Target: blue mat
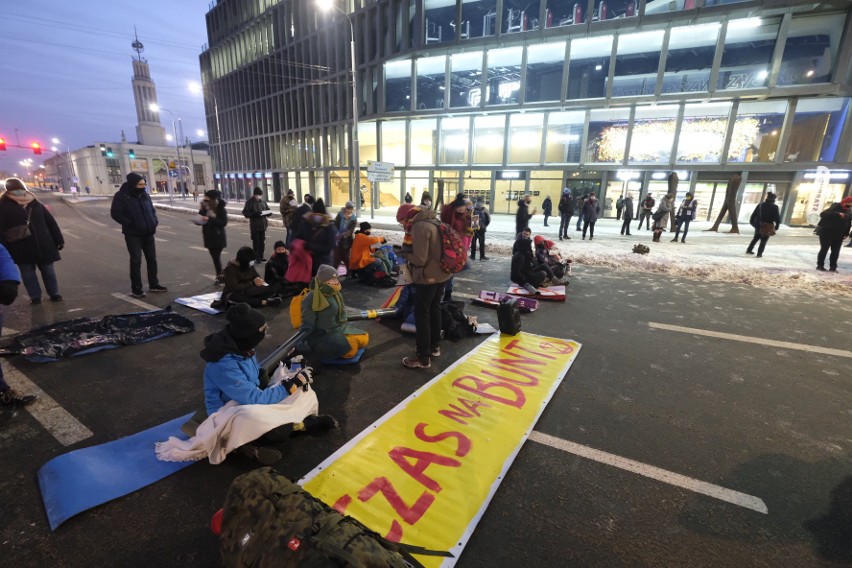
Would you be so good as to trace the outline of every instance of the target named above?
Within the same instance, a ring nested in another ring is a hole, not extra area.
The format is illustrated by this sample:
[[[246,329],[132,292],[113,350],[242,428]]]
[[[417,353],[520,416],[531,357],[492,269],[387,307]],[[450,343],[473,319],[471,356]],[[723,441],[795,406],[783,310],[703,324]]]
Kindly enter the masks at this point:
[[[171,436],[187,439],[179,428],[194,414],[190,414],[139,433],[99,445],[70,452],[54,458],[41,467],[38,473],[39,483],[46,512],[52,530],[79,513],[131,493],[156,482],[196,462],[164,462],[157,460],[154,449],[155,442],[167,440]]]
[[[361,348],[350,358],[346,359],[342,358],[330,359],[321,359],[322,364],[327,365],[346,365],[358,363],[365,352],[365,348]]]

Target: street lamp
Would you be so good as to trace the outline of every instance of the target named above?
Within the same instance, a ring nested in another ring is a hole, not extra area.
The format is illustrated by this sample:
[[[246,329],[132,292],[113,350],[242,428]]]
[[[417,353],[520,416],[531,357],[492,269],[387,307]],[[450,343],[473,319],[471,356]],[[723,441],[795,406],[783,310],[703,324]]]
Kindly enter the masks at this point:
[[[360,215],[360,168],[358,126],[358,119],[357,75],[354,27],[351,17],[337,6],[334,0],[317,0],[317,6],[324,11],[335,10],[347,18],[350,29],[350,56],[353,117],[351,159],[353,171],[350,186],[350,200],[356,204],[356,215]]]
[[[74,185],[74,178],[76,175],[74,171],[73,162],[71,156],[70,148],[66,143],[66,165],[70,174],[70,180],[72,185]],[[51,147],[51,150],[58,153],[57,146],[62,144],[61,140],[57,137],[53,137],[51,142],[55,145]],[[65,189],[64,180],[63,181],[63,189]]]
[[[209,93],[213,102],[214,115],[216,124],[216,132],[215,157],[216,167],[214,171],[214,188],[215,186],[215,173],[219,173],[220,187],[220,191],[228,198],[230,198],[230,193],[225,187],[223,173],[224,165],[221,161],[221,131],[220,126],[217,100],[212,88],[206,89],[200,84],[194,81],[188,83],[188,88],[191,93],[204,95]],[[199,134],[201,137],[203,134]]]
[[[161,107],[156,103],[151,103],[149,106],[150,110],[157,113],[164,111],[168,113],[172,118],[174,137],[176,148],[178,172],[181,191],[183,191],[184,182],[181,159],[179,142],[180,138],[178,138],[177,125],[174,114],[169,110]],[[170,205],[173,205],[173,190],[170,193]],[[168,163],[167,165],[167,177],[168,175]],[[169,185],[171,188],[171,183]]]

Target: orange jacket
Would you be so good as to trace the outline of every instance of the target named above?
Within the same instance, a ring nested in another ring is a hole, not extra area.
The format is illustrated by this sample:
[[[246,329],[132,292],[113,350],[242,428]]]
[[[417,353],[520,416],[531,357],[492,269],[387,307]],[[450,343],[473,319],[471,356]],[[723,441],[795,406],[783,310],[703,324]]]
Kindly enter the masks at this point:
[[[366,235],[360,232],[355,233],[350,255],[349,269],[357,270],[365,267],[373,263],[375,259],[372,255],[371,245],[382,242],[384,240],[382,237]]]

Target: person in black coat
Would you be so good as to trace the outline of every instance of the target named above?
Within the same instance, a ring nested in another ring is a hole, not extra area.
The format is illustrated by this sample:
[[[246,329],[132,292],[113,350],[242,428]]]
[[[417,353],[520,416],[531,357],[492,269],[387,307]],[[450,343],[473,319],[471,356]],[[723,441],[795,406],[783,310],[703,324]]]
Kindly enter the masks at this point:
[[[217,190],[209,190],[204,193],[199,214],[204,220],[202,226],[203,245],[210,253],[214,266],[216,285],[224,285],[224,280],[221,261],[221,252],[227,247],[226,228],[228,221],[228,216],[226,208],[227,203],[222,198],[221,192]]]
[[[312,276],[316,275],[317,271],[322,264],[332,265],[331,257],[337,242],[337,232],[332,219],[326,212],[324,202],[320,197],[314,203],[310,212],[304,214],[295,238],[304,240],[306,250],[310,252],[312,259]]]
[[[852,212],[850,208],[852,204],[852,197],[846,197],[839,203],[834,203],[827,209],[820,214],[821,219],[817,226],[820,243],[820,248],[817,258],[817,271],[826,271],[824,264],[826,255],[830,247],[831,251],[829,258],[829,271],[836,272],[840,250],[844,239],[849,234],[852,223]]]
[[[286,244],[289,245],[295,237],[296,234],[299,230],[305,214],[311,211],[314,203],[314,197],[310,194],[305,194],[303,198],[303,203],[296,208],[291,215],[290,222],[288,229]]]
[[[549,226],[547,220],[552,214],[552,201],[550,197],[551,196],[547,196],[542,204],[542,211],[544,219],[543,226]]]
[[[145,294],[142,287],[141,270],[141,260],[144,253],[146,262],[149,287],[150,292],[167,292],[166,288],[159,283],[156,255],[155,237],[158,221],[152,202],[146,191],[146,180],[132,171],[126,177],[126,181],[113,196],[110,213],[113,220],[121,224],[130,258],[131,295],[136,298],[144,298]]]
[[[253,196],[246,201],[242,212],[244,216],[249,219],[249,223],[253,249],[255,253],[255,263],[266,262],[264,255],[265,249],[265,235],[268,225],[268,218],[264,213],[270,211],[268,204],[263,199],[263,190],[259,187],[255,187],[253,191]]]
[[[630,236],[630,223],[632,222],[634,213],[634,207],[632,197],[629,193],[622,201],[623,215],[623,222],[621,230],[621,235]]]
[[[570,239],[568,235],[568,228],[570,225],[570,220],[574,213],[574,202],[570,188],[565,187],[557,207],[561,219],[559,231],[559,240]]]
[[[59,251],[64,247],[64,240],[58,225],[51,213],[36,199],[35,195],[28,191],[23,181],[17,178],[8,178],[5,183],[6,191],[0,199],[0,244],[4,244],[21,273],[21,277],[32,304],[41,304],[42,291],[36,272],[36,267],[40,271],[47,293],[53,302],[62,300],[54,267],[54,263],[60,260]]]
[[[775,203],[776,195],[768,191],[765,201],[756,206],[750,218],[750,223],[755,229],[755,234],[746,251],[747,254],[754,254],[753,249],[756,243],[760,242],[757,253],[757,258],[761,258],[768,240],[771,235],[764,235],[760,225],[763,223],[772,223],[774,226],[774,230],[778,230],[781,221],[778,207]]]
[[[516,236],[522,232],[529,224],[530,219],[534,213],[530,213],[529,209],[529,205],[531,202],[531,196],[528,194],[518,201],[518,208],[516,214]]]
[[[513,253],[511,261],[510,275],[511,281],[524,288],[532,294],[538,293],[537,287],[541,285],[547,278],[547,274],[543,268],[536,266],[534,253],[532,248],[531,231],[529,227],[523,227],[513,246]]]

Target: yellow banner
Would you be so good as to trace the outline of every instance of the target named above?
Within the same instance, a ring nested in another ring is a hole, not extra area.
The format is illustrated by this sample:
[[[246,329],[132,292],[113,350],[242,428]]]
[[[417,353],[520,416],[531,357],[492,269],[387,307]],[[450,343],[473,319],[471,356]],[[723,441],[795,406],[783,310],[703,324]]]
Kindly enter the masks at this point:
[[[514,336],[495,334],[383,416],[299,481],[307,491],[341,512],[353,516],[390,540],[453,553],[454,558],[418,557],[426,566],[453,566],[505,474],[582,346],[573,341],[522,333]]]

